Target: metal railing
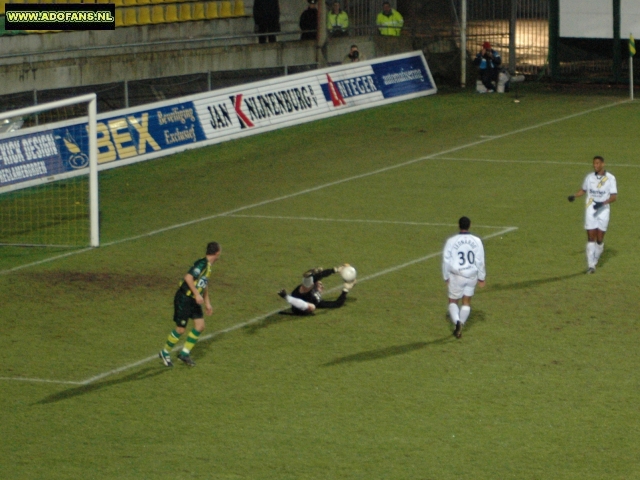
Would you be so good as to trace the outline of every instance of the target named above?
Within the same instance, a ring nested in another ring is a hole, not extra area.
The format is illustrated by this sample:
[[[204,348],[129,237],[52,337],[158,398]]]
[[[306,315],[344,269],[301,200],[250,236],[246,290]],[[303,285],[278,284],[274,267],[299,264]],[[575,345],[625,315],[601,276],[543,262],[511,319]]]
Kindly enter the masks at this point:
[[[97,93],[98,111],[103,113],[166,99],[181,97],[227,87],[296,73],[316,69],[318,64],[293,64],[280,67],[249,69],[229,71],[211,71],[194,74],[133,81],[125,80],[113,83],[49,90],[36,90],[14,94],[0,96],[0,112],[17,109],[93,92]],[[86,115],[86,111],[69,108],[65,110],[59,109],[49,112],[43,112],[23,119],[26,126],[65,120]]]
[[[489,41],[495,49],[500,51],[505,65],[511,70],[530,75],[539,73],[547,65],[549,30],[549,0],[541,0],[474,0],[468,2],[468,23],[466,48],[470,55],[475,55],[484,41]],[[515,37],[515,56],[510,51],[510,37],[513,33]],[[511,61],[515,60],[515,65],[510,65]],[[512,8],[514,1],[516,9]],[[461,0],[456,0],[459,5]]]

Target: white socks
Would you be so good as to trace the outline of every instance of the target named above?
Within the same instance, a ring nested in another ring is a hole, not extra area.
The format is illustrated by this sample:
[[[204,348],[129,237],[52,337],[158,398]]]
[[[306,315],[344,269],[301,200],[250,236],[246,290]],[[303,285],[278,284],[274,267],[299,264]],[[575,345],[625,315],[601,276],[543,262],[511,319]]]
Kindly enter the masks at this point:
[[[588,242],[586,248],[586,254],[588,266],[590,268],[595,268],[599,260],[599,259],[603,252],[604,247],[604,243],[600,244],[593,242]]]
[[[300,299],[293,297],[289,295],[286,295],[285,300],[293,306],[300,310],[306,311],[309,307],[308,303]]]
[[[448,307],[450,318],[454,326],[458,321],[464,325],[469,317],[471,309],[471,307],[463,304],[461,308],[456,303],[450,303]]]
[[[457,304],[455,303],[449,303],[448,309],[449,311],[450,318],[451,320],[454,325],[459,321],[460,321],[460,310]]]
[[[595,256],[594,254],[595,259],[595,264],[597,264],[601,255],[603,252],[604,247],[604,243],[600,244],[595,243]]]
[[[586,256],[587,258],[588,268],[595,268],[597,261],[595,257],[596,247],[596,242],[588,242],[586,248]]]
[[[471,307],[467,305],[463,305],[460,309],[460,314],[459,316],[461,324],[463,324],[464,325],[470,315]]]

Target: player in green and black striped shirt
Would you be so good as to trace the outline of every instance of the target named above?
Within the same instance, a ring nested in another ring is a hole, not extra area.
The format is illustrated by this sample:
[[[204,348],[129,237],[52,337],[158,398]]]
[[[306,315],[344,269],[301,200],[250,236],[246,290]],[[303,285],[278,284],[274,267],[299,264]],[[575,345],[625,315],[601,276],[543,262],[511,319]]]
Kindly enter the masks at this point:
[[[185,276],[174,298],[174,320],[176,327],[170,334],[164,348],[158,355],[169,368],[173,366],[170,354],[172,349],[186,330],[189,318],[194,320],[194,327],[190,332],[181,351],[178,355],[179,359],[189,366],[195,366],[195,362],[191,359],[190,352],[205,328],[205,324],[202,306],[203,304],[207,315],[211,315],[213,310],[209,297],[208,283],[212,265],[219,257],[221,253],[221,246],[216,242],[212,242],[207,245],[205,257],[196,261]]]

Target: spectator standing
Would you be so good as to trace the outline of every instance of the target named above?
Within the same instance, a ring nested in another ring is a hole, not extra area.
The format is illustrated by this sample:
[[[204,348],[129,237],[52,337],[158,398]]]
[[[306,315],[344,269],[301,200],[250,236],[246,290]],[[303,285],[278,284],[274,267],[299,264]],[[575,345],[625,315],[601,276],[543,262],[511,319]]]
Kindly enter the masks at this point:
[[[349,20],[348,15],[344,10],[341,10],[339,1],[335,1],[332,5],[332,8],[327,17],[327,26],[328,32],[331,37],[340,37],[348,35]]]
[[[403,16],[396,10],[392,9],[389,2],[385,1],[383,4],[383,10],[377,16],[376,23],[379,29],[380,34],[384,36],[400,36],[401,31],[404,24]]]
[[[318,17],[317,0],[307,0],[308,4],[308,8],[301,13],[299,24],[301,30],[303,31],[301,35],[301,40],[316,40],[317,36],[318,22]]]
[[[253,12],[254,21],[256,26],[256,34],[269,33],[270,35],[263,35],[259,36],[259,43],[266,43],[268,39],[269,43],[277,42],[274,33],[280,32],[280,15],[279,0],[254,0]]]

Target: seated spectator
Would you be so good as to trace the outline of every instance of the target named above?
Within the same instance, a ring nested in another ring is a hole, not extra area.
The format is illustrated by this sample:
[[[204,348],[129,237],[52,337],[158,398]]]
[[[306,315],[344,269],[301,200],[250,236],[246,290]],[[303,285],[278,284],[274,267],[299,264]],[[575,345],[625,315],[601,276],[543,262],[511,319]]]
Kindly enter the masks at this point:
[[[490,42],[484,42],[481,50],[476,56],[473,62],[474,65],[478,67],[478,75],[480,81],[477,86],[477,91],[480,93],[491,93],[496,91],[496,87],[498,83],[498,78],[500,73],[501,57],[499,53],[491,47]]]
[[[347,64],[361,61],[366,60],[365,56],[359,52],[358,46],[354,44],[355,45],[351,45],[350,51],[344,58],[342,63]]]
[[[340,37],[348,35],[349,18],[346,12],[340,8],[340,3],[334,0],[331,11],[328,13],[327,20],[327,27],[329,36],[334,37]]]
[[[383,4],[383,11],[378,14],[377,17],[376,23],[379,29],[380,34],[384,36],[400,36],[401,31],[404,23],[403,16],[396,10],[392,9],[389,2],[385,1]]]
[[[303,32],[301,35],[301,40],[315,40],[317,37],[318,19],[317,0],[307,0],[309,7],[301,13],[299,24],[300,28]]]

